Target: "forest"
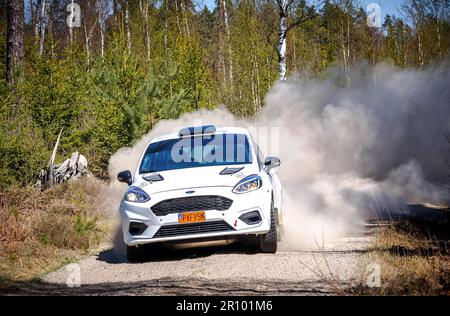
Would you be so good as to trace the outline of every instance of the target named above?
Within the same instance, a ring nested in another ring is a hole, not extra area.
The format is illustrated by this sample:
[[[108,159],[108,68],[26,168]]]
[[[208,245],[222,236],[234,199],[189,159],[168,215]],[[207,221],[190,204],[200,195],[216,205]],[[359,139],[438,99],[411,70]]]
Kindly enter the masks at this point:
[[[345,87],[352,85],[352,68],[362,64],[368,71],[377,64],[384,63],[400,68],[422,69],[430,65],[448,63],[450,44],[449,0],[404,0],[398,16],[383,16],[381,27],[368,27],[366,9],[353,0],[306,1],[302,0],[217,0],[213,11],[193,0],[0,0],[0,189],[35,183],[41,168],[45,168],[60,130],[62,134],[57,161],[78,150],[87,157],[91,171],[100,178],[107,178],[108,159],[120,148],[131,145],[150,130],[159,120],[176,118],[186,112],[214,108],[222,104],[237,117],[249,118],[257,115],[264,105],[264,97],[277,80],[307,80],[327,77],[333,69],[337,71],[336,83]]]

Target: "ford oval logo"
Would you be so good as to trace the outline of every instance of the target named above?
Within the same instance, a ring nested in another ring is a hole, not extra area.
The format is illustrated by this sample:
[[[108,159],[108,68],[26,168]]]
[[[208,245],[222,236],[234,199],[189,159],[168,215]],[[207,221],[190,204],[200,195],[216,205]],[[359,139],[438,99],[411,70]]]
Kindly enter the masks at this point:
[[[191,194],[196,192],[193,190],[189,191],[184,192],[187,194]]]

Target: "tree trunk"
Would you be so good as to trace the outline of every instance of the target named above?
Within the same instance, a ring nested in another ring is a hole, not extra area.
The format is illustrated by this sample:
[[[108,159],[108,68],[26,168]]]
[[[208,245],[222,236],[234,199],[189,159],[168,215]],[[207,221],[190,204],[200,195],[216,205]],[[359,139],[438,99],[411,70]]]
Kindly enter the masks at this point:
[[[43,5],[43,0],[37,0],[36,4],[35,13],[34,33],[35,41],[35,46],[37,47],[39,43],[40,28],[41,18],[40,14],[42,3]],[[32,1],[34,0],[30,0]]]
[[[226,4],[226,0],[223,0],[223,2],[224,24],[227,37],[228,55],[229,66],[228,73],[228,78],[231,89],[233,86],[233,69],[232,50],[232,46],[230,40],[230,30],[228,20],[228,13]]]
[[[73,49],[72,51],[73,45],[73,27],[69,27],[69,44],[70,50],[72,53]],[[71,10],[73,10],[74,0],[71,0]],[[74,11],[70,11],[70,14],[74,13],[72,12]]]
[[[176,23],[178,31],[178,32],[181,36],[182,32],[181,27],[179,19],[178,1],[179,0],[176,0],[174,1],[175,7],[175,11]]]
[[[146,52],[147,62],[150,63],[151,59],[151,44],[150,40],[149,21],[148,14],[149,8],[151,4],[151,0],[147,0],[147,2],[142,3],[142,0],[140,0],[140,8],[143,20],[144,26],[144,30],[145,42]]]
[[[420,32],[420,30],[417,31],[418,46],[419,64],[420,69],[422,69],[424,65],[424,59],[422,43],[422,38]]]
[[[129,8],[129,4],[128,0],[125,0],[125,29],[126,33],[127,45],[128,53],[131,54],[131,34],[130,27]]]
[[[90,29],[88,31],[86,19],[82,19],[83,23],[83,24],[85,39],[86,55],[87,63],[89,66],[91,53],[90,46],[90,41],[94,31],[96,25],[98,20],[98,18],[97,18]]]
[[[350,87],[350,79],[351,81],[350,74],[350,64],[351,60],[350,56],[350,23],[349,16],[347,16],[347,69],[346,73],[347,79],[347,86]],[[347,13],[350,14],[350,11]]]
[[[104,57],[105,45],[105,8],[104,4],[102,0],[99,1],[97,0],[96,4],[98,13],[98,18],[100,34],[100,39],[101,55],[102,59]]]
[[[29,0],[30,12],[31,25],[31,29],[35,32],[36,23],[36,13],[34,7],[34,2],[33,0]],[[33,34],[36,35],[35,33]]]
[[[55,48],[53,34],[53,21],[54,23],[53,15],[54,6],[53,8],[52,4],[57,4],[50,1],[48,5],[47,20],[48,29],[47,30],[47,36],[49,40],[50,48],[50,53],[52,57],[55,56]]]
[[[83,19],[83,24],[85,39],[86,58],[87,65],[89,65],[90,61],[90,50],[89,37],[85,21]]]
[[[223,77],[224,78],[222,82],[224,86],[226,86],[227,80],[226,68],[225,63],[225,38],[224,15],[224,9],[223,2],[222,0],[218,0],[217,6],[218,10],[218,45],[219,45],[218,52],[218,58],[217,62],[218,62],[217,68],[219,76],[221,73]]]
[[[169,6],[168,1],[170,0],[165,0],[165,21],[164,43],[164,48],[167,53],[168,47],[168,39],[169,27],[168,23],[169,19]]]
[[[184,21],[186,29],[186,33],[190,38],[190,30],[187,16],[186,7],[185,0],[183,0],[180,2],[182,14],[184,18]]]
[[[41,7],[39,27],[39,54],[43,56],[44,50],[45,38],[46,34],[47,22],[47,2],[46,0],[42,0]]]
[[[431,0],[432,9],[436,25],[437,44],[438,50],[438,54],[440,61],[442,58],[442,47],[441,40],[442,42],[441,35],[441,30],[440,26],[441,20],[441,5],[444,5],[444,3],[440,3],[442,2],[438,0],[433,0],[432,2]],[[446,2],[447,5],[445,5],[446,9],[447,10],[448,10],[448,2]]]
[[[12,83],[21,78],[23,74],[24,52],[24,5],[23,0],[8,0],[7,3],[7,82]]]
[[[286,46],[287,24],[287,8],[288,4],[287,0],[279,0],[279,20],[278,43],[278,60],[279,80],[286,80]]]

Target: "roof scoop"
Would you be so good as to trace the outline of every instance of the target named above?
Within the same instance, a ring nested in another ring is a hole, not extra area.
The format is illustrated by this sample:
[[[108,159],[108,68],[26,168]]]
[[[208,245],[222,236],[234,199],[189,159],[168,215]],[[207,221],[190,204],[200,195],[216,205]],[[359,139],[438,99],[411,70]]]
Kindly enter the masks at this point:
[[[147,181],[152,182],[163,181],[164,179],[159,173],[155,172],[154,173],[150,173],[142,176],[143,179]]]
[[[245,168],[243,167],[228,167],[224,169],[220,172],[220,175],[229,175],[234,174],[242,170],[243,169]]]
[[[179,131],[179,136],[182,137],[198,135],[212,134],[216,132],[216,127],[213,125],[203,125],[205,126],[200,126],[188,127],[184,128]]]

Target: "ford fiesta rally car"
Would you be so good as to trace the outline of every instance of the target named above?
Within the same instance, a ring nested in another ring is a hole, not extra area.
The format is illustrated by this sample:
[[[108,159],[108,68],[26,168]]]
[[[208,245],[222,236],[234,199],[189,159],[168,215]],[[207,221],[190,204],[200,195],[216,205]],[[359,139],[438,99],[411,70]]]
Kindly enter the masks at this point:
[[[124,242],[127,246],[127,257],[129,261],[138,260],[142,254],[142,245],[148,244],[197,240],[204,241],[222,239],[244,235],[256,235],[257,246],[261,252],[276,253],[282,219],[282,187],[275,170],[280,166],[280,159],[271,156],[264,158],[259,148],[247,130],[243,128],[220,128],[210,125],[184,128],[177,133],[169,134],[153,139],[148,145],[141,158],[133,176],[129,170],[118,173],[118,180],[127,183],[129,187],[120,204],[120,211]]]

